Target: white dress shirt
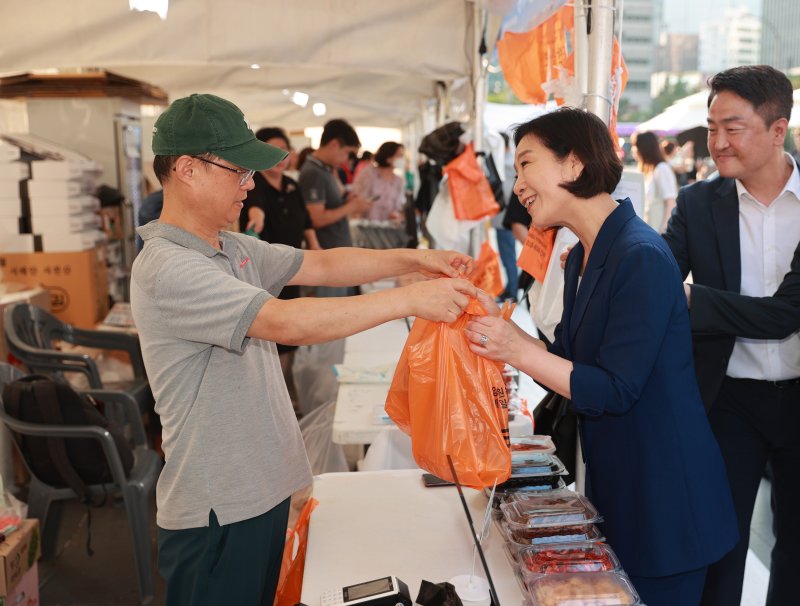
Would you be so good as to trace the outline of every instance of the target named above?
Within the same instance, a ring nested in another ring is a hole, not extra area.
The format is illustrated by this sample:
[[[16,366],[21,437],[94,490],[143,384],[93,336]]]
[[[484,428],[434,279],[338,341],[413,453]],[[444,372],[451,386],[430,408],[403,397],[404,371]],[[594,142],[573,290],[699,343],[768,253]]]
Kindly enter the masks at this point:
[[[739,215],[741,266],[741,294],[758,297],[773,295],[789,270],[794,252],[800,241],[800,172],[790,155],[785,154],[785,159],[794,167],[791,175],[780,194],[767,206],[753,198],[740,181],[735,180],[739,202]],[[765,340],[737,338],[727,369],[727,376],[734,378],[744,378],[776,381],[800,377],[800,330],[782,340]]]

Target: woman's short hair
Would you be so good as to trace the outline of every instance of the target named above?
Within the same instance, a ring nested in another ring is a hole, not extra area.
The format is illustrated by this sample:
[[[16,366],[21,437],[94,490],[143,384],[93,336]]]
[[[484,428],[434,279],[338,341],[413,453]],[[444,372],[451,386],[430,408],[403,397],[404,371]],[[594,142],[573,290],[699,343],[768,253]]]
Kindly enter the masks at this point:
[[[660,146],[657,135],[653,132],[647,131],[648,132],[634,133],[631,139],[631,143],[637,147],[637,151],[643,165],[654,167],[665,160],[664,154]]]
[[[514,143],[518,146],[523,138],[530,135],[535,137],[561,160],[565,160],[573,152],[583,165],[583,169],[576,181],[561,183],[561,187],[580,198],[590,198],[601,193],[611,194],[616,188],[622,175],[622,164],[616,152],[608,127],[596,116],[586,111],[570,107],[563,107],[543,115],[517,127],[514,132]]]
[[[402,144],[389,141],[391,142],[384,142],[378,149],[373,157],[373,159],[379,167],[388,167],[392,166],[391,160],[396,154],[399,149],[403,148]]]

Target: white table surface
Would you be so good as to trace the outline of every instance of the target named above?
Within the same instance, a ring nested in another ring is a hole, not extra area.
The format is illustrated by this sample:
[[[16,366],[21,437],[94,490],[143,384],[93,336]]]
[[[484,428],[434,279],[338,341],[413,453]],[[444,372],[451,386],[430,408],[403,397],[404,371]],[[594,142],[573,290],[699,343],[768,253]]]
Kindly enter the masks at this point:
[[[343,383],[339,385],[331,438],[335,444],[371,444],[386,424],[375,423],[375,407],[384,405],[391,383]],[[386,365],[396,365],[408,335],[408,329],[404,320],[394,320],[347,338],[345,343],[344,366],[374,368]],[[515,419],[508,424],[511,437],[530,434],[532,427],[529,418],[522,415],[516,415]]]
[[[310,606],[318,606],[323,591],[394,574],[408,585],[412,601],[416,598],[422,579],[437,583],[448,581],[455,575],[472,573],[473,539],[455,487],[424,488],[420,470],[394,470],[392,471],[324,474],[315,478],[313,496],[320,502],[311,516],[301,602]],[[502,606],[521,606],[523,596],[502,548],[503,541],[495,524],[491,523],[490,533],[483,545],[488,565]],[[488,499],[477,490],[463,489],[476,527],[481,524]],[[481,570],[480,558],[476,558],[476,572]]]

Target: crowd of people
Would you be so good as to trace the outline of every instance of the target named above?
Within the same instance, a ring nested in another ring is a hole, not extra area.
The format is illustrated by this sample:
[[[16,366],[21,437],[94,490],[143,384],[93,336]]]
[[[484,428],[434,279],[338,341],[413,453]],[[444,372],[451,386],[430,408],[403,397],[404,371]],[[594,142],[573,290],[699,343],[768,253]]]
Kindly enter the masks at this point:
[[[586,492],[605,517],[603,529],[646,604],[724,606],[739,604],[756,490],[769,463],[776,542],[772,554],[768,606],[795,603],[792,575],[798,566],[797,465],[800,454],[800,332],[800,173],[795,159],[783,150],[792,106],[792,85],[783,73],[764,65],[723,71],[710,79],[708,147],[717,174],[694,173],[675,144],[646,131],[633,137],[633,154],[646,180],[642,217],[628,200],[613,199],[623,165],[602,120],[580,109],[562,108],[516,127],[504,183],[508,209],[497,227],[508,257],[508,238],[524,238],[530,226],[559,229],[545,281],[532,287],[531,309],[541,340],[502,318],[495,300],[458,276],[471,272],[472,260],[464,253],[436,250],[365,250],[352,248],[349,220],[401,221],[406,198],[406,153],[400,142],[386,142],[368,157],[353,126],[339,119],[326,123],[318,148],[292,154],[289,136],[277,126],[250,132],[235,105],[210,94],[176,100],[157,121],[153,145],[156,173],[163,187],[160,219],[138,229],[144,245],[132,269],[131,303],[162,424],[166,463],[158,485],[159,570],[167,581],[167,604],[273,603],[290,495],[311,481],[292,405],[291,358],[295,346],[343,337],[407,314],[449,323],[461,314],[470,297],[477,298],[490,314],[470,322],[466,334],[475,353],[511,364],[570,401],[586,463]],[[360,296],[356,284],[413,271],[440,278]],[[505,297],[517,298],[516,270],[509,270]],[[300,287],[314,287],[314,297],[303,296]]]

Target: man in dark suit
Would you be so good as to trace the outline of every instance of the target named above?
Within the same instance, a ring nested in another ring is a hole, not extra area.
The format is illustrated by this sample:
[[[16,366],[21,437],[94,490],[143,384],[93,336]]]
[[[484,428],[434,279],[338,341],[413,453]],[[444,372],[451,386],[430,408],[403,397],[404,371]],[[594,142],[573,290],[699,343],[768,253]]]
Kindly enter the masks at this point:
[[[684,277],[692,272],[691,307],[697,327],[710,324],[706,314],[710,306],[724,307],[726,298],[717,290],[759,298],[772,294],[790,268],[793,252],[800,238],[800,176],[793,159],[782,151],[792,107],[792,86],[784,74],[767,66],[746,66],[723,71],[712,78],[708,114],[710,151],[721,177],[682,188],[665,235]],[[796,555],[800,537],[800,518],[795,514],[800,493],[797,477],[800,464],[800,444],[796,432],[800,424],[800,336],[796,333],[780,340],[748,339],[749,329],[769,322],[770,315],[751,300],[744,303],[746,312],[758,315],[737,326],[736,314],[721,312],[730,334],[695,333],[693,337],[696,373],[711,424],[725,459],[739,523],[740,545],[709,569],[703,599],[704,606],[732,606],[740,602],[751,517],[757,490],[767,462],[772,463],[776,541],[772,556],[768,606],[796,603],[795,577],[800,561]],[[797,279],[790,276],[790,291]],[[781,337],[779,330],[769,336]]]
[[[795,251],[790,270],[775,293],[768,297],[752,297],[696,284],[686,284],[685,288],[689,305],[691,309],[691,325],[694,333],[710,333],[725,334],[753,339],[785,339],[800,329],[800,243]]]

